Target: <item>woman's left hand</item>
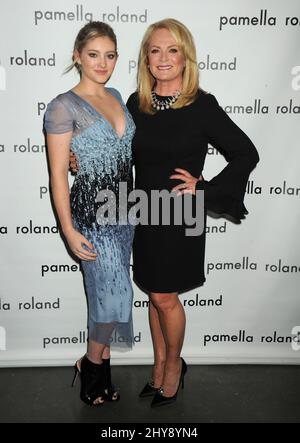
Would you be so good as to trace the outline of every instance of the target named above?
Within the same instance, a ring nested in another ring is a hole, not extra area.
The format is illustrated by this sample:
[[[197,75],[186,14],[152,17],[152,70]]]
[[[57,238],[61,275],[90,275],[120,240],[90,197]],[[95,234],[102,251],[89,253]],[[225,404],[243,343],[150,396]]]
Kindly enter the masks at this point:
[[[177,173],[179,174],[174,174],[169,177],[172,179],[178,179],[183,181],[184,183],[179,184],[172,189],[172,192],[177,192],[177,195],[180,195],[188,193],[195,195],[196,184],[199,180],[203,180],[203,176],[201,174],[199,178],[197,178],[193,177],[188,171],[180,168],[175,168],[175,171],[179,172]]]

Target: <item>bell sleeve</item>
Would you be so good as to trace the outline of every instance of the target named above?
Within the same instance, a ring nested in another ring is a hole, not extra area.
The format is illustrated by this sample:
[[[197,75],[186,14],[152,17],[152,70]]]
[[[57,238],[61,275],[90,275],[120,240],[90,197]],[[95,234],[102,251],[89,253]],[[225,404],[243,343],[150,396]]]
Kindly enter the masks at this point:
[[[73,130],[73,120],[70,109],[56,96],[48,105],[44,117],[44,128],[48,134],[62,134]]]
[[[196,190],[204,190],[204,199],[208,214],[216,218],[223,217],[235,223],[239,224],[248,212],[244,205],[244,197],[248,180],[250,173],[259,161],[259,155],[254,145],[247,135],[234,123],[218,103],[217,99],[211,94],[207,94],[204,114],[205,122],[205,130],[209,143],[219,151],[223,155],[228,163],[223,170],[209,181],[205,180],[199,180],[196,185]]]

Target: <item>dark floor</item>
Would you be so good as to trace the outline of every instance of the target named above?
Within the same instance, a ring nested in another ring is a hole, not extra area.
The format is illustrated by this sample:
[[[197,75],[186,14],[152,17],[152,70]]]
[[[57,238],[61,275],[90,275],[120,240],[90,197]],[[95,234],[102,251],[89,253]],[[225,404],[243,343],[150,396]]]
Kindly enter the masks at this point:
[[[175,404],[154,409],[150,408],[151,399],[139,399],[137,395],[150,374],[150,366],[112,366],[113,380],[120,387],[121,399],[118,403],[106,403],[100,408],[89,407],[79,400],[79,382],[73,390],[70,386],[73,375],[73,368],[68,367],[46,368],[10,368],[0,369],[0,423],[30,422],[109,423],[201,423],[226,422],[284,422],[289,423],[300,422],[300,366],[242,365],[217,365],[211,366],[189,365],[185,380],[185,387],[179,394]]]

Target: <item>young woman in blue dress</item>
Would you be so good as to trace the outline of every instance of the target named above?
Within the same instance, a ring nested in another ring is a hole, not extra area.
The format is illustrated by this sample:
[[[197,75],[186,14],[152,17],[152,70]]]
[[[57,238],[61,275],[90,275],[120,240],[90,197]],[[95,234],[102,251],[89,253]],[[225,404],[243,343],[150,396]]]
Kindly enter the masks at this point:
[[[86,355],[75,363],[75,377],[79,372],[81,376],[81,399],[90,405],[101,405],[107,400],[118,400],[121,396],[111,383],[110,357],[110,347],[131,349],[134,343],[132,320],[132,309],[133,293],[130,277],[130,257],[134,232],[134,225],[99,223],[97,214],[100,204],[96,202],[98,192],[105,189],[114,192],[117,202],[120,182],[126,182],[129,193],[133,188],[131,143],[135,130],[135,125],[118,91],[104,86],[113,73],[118,58],[116,37],[111,27],[103,22],[90,22],[80,30],[74,44],[73,63],[68,70],[75,67],[80,75],[80,82],[72,89],[59,95],[48,104],[45,116],[45,126],[50,167],[50,183],[55,206],[63,234],[71,251],[81,262],[88,301],[88,323],[89,337]],[[68,178],[70,148],[75,153],[80,169],[75,179],[70,192]]]

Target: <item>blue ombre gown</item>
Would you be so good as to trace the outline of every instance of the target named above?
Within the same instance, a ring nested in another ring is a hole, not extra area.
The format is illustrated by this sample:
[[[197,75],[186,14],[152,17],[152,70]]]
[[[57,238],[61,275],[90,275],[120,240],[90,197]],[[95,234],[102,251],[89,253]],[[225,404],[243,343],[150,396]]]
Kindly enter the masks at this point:
[[[101,204],[95,201],[98,191],[106,189],[114,191],[118,203],[119,182],[126,182],[128,193],[132,191],[133,187],[131,142],[135,131],[135,126],[132,118],[123,101],[119,92],[112,88],[107,88],[108,92],[118,99],[124,111],[126,118],[126,126],[123,136],[119,137],[111,124],[86,101],[71,90],[58,96],[49,103],[45,115],[45,128],[47,133],[60,134],[73,130],[71,147],[78,160],[79,169],[71,189],[70,198],[72,218],[74,227],[86,237],[94,246],[98,255],[95,261],[81,261],[88,300],[88,317],[89,339],[118,348],[131,348],[134,343],[134,338],[132,320],[133,291],[130,276],[130,258],[134,233],[134,225],[109,224],[105,225],[97,223],[97,211]]]

